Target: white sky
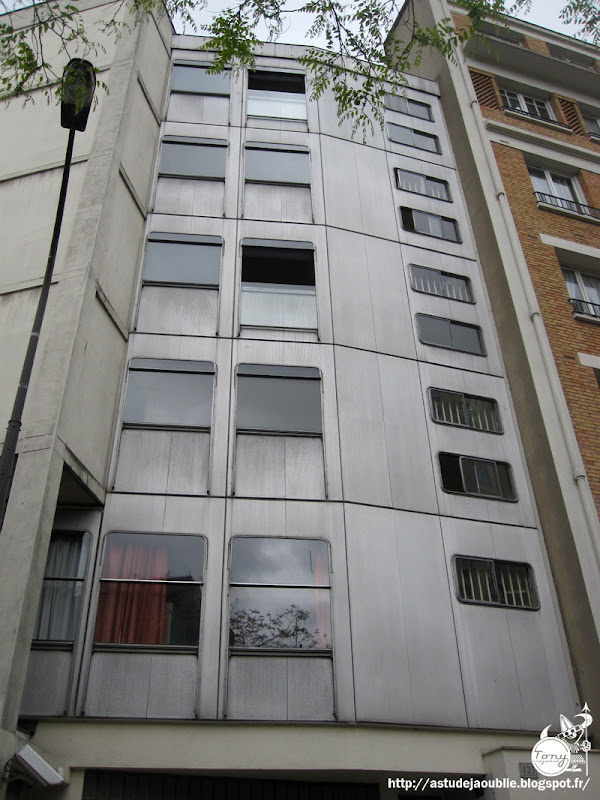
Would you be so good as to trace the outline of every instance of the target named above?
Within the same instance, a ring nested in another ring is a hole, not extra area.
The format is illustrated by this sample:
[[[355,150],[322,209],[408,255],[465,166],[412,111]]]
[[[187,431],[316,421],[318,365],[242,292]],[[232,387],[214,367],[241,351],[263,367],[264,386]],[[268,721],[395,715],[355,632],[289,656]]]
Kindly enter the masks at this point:
[[[531,13],[527,14],[520,13],[519,17],[534,24],[572,36],[576,31],[576,26],[564,26],[559,19],[559,12],[568,0],[533,0]],[[288,29],[284,31],[279,41],[284,43],[301,44],[306,41],[305,34],[308,27],[308,18],[304,15],[298,15],[298,18],[293,20]],[[235,0],[208,0],[207,9],[196,15],[197,25],[210,21],[211,13],[231,5],[235,5]],[[312,44],[319,45],[318,40],[310,40]],[[266,37],[266,32],[258,35]],[[176,26],[178,30],[181,26]]]

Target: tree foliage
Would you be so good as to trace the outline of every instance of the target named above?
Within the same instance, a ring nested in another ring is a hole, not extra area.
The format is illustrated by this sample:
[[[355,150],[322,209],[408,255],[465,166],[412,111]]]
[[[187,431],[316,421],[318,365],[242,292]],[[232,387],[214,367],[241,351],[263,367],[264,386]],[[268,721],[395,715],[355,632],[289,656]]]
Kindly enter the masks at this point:
[[[420,24],[414,12],[420,0],[358,0],[346,3],[336,0],[233,0],[233,4],[214,15],[211,23],[198,29],[194,18],[207,4],[207,0],[118,0],[103,6],[103,19],[95,25],[88,25],[75,0],[0,0],[0,7],[6,12],[0,19],[0,92],[6,99],[26,95],[33,89],[41,89],[50,98],[59,84],[62,63],[75,55],[92,60],[101,56],[106,41],[117,38],[150,15],[167,13],[189,30],[209,36],[207,49],[216,51],[213,69],[254,67],[254,51],[260,43],[256,30],[267,31],[268,40],[276,41],[289,18],[301,16],[309,20],[306,51],[300,60],[309,72],[311,98],[318,98],[331,87],[336,100],[340,121],[349,120],[354,128],[364,131],[382,122],[383,99],[387,92],[402,92],[403,74],[418,64],[427,48],[433,48],[451,60],[459,42],[477,34],[478,25],[485,17],[500,21],[503,13],[528,8],[533,0],[518,0],[508,7],[503,0],[455,0],[455,4],[469,13],[473,26],[457,32],[449,17],[431,28]],[[579,24],[583,37],[600,45],[600,0],[567,0],[561,15],[563,21]],[[403,13],[393,38],[386,39],[402,8]],[[310,45],[318,39],[320,47]]]

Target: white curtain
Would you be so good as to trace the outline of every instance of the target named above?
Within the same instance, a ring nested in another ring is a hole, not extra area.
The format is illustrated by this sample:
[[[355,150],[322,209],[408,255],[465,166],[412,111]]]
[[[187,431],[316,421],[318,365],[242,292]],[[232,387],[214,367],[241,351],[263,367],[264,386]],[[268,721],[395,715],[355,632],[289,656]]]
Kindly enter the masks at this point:
[[[88,547],[88,538],[80,533],[54,533],[50,544],[34,637],[39,640],[64,641],[73,641],[80,610]]]

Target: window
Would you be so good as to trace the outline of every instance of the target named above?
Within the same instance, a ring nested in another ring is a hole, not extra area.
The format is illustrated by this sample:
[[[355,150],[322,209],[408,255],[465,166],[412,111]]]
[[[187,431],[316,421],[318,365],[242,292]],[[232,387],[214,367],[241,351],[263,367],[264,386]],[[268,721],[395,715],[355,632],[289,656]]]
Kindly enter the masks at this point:
[[[159,170],[159,175],[186,178],[200,178],[208,180],[225,180],[227,144],[226,140],[172,136],[165,136],[163,140]]]
[[[597,317],[600,317],[600,278],[596,276],[583,273],[573,269],[563,268],[562,270],[569,294],[569,296],[575,312]]]
[[[420,174],[397,168],[395,170],[396,178],[396,182],[399,189],[410,192],[431,197],[439,200],[450,201],[450,196],[448,184],[446,181],[428,177]]]
[[[250,71],[248,77],[248,116],[267,117],[296,120],[306,120],[306,106],[304,74],[298,73],[258,71]]]
[[[449,320],[449,319],[420,314],[416,314],[420,341],[426,344],[460,351],[482,356],[485,355],[482,334],[479,327]]]
[[[460,242],[457,223],[454,219],[448,218],[427,212],[420,211],[406,207],[400,207],[402,223],[405,230],[455,242]]]
[[[470,303],[474,302],[469,278],[417,265],[410,264],[411,285],[414,291],[437,295],[449,299]]]
[[[587,115],[583,115],[583,119],[587,129],[589,136],[593,138],[600,138],[600,119],[596,117]]]
[[[298,651],[330,651],[332,646],[330,603],[330,578],[328,544],[322,540],[245,537],[237,537],[232,540],[231,552],[230,623],[230,644],[231,648]]]
[[[52,535],[45,570],[34,633],[33,640],[70,643],[74,641],[80,616],[83,596],[83,588],[88,558],[90,542],[89,534],[79,532],[55,531]]]
[[[145,284],[196,286],[211,287],[218,287],[219,283],[222,238],[213,236],[161,233],[151,233],[148,240],[143,278]]]
[[[314,251],[312,243],[274,240],[244,239],[242,243],[242,277],[240,301],[240,321],[242,325],[308,329],[317,329],[314,258]]]
[[[181,93],[211,95],[230,96],[231,74],[229,70],[214,74],[209,71],[209,65],[203,65],[192,62],[176,61],[173,68],[172,91]]]
[[[510,466],[506,463],[446,453],[439,453],[439,459],[443,489],[448,492],[516,502],[517,498],[512,479]]]
[[[517,562],[485,559],[474,557],[456,556],[454,560],[455,564],[458,598],[461,602],[536,610],[539,606],[531,566]]]
[[[439,141],[437,136],[392,123],[388,123],[387,126],[389,139],[394,142],[419,149],[439,154],[441,151],[439,145]]]
[[[432,113],[430,105],[422,102],[416,101],[401,95],[393,95],[387,94],[384,100],[385,108],[397,112],[429,121],[433,119]]]
[[[533,117],[550,121],[554,121],[549,105],[546,101],[524,95],[520,93],[500,88],[500,94],[503,102],[504,108],[513,111]]]
[[[470,428],[474,430],[495,433],[503,433],[497,404],[495,400],[436,388],[430,388],[429,392],[431,404],[432,419],[438,423]]]
[[[212,401],[214,366],[211,362],[135,358],[130,361],[129,376],[123,418],[123,422],[125,427],[176,428],[201,428],[210,429],[212,412]]]
[[[294,433],[305,435],[322,435],[320,375],[318,368],[240,364],[238,368],[237,417],[237,431],[249,432]]]
[[[308,147],[297,145],[291,145],[272,143],[246,142],[246,173],[245,178],[247,182],[282,184],[306,186],[310,185],[310,171]]]
[[[183,535],[115,532],[107,536],[101,579],[99,600],[94,639],[97,644],[163,645],[198,647],[201,594],[204,566],[204,537]]]

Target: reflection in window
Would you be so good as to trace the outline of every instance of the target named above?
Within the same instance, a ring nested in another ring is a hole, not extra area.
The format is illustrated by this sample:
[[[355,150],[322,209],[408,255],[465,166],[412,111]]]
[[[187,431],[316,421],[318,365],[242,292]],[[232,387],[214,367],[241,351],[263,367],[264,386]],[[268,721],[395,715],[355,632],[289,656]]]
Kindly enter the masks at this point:
[[[458,596],[461,601],[487,605],[494,605],[512,608],[533,609],[539,608],[531,567],[527,564],[509,561],[493,560],[459,556],[455,558],[455,564],[457,580]]]
[[[310,367],[294,367],[241,364],[238,367],[237,418],[237,432],[246,432],[297,433],[295,434],[320,436],[322,432],[320,374],[318,369]]]
[[[405,230],[454,242],[460,242],[460,238],[458,232],[458,225],[454,219],[448,218],[435,214],[405,207],[400,207],[402,223]]]
[[[33,640],[74,642],[81,609],[84,582],[89,548],[89,535],[76,532],[53,532],[48,553]]]
[[[388,131],[388,137],[391,141],[408,146],[434,153],[441,153],[439,141],[437,136],[393,123],[388,123],[387,127]]]
[[[390,110],[429,121],[433,119],[430,105],[425,103],[413,100],[402,95],[393,95],[387,94],[384,100],[385,107]]]
[[[171,136],[164,136],[162,145],[159,171],[159,175],[186,178],[199,178],[209,180],[224,180],[226,168],[227,140]]]
[[[469,278],[417,265],[411,263],[410,268],[412,289],[416,291],[436,295],[457,301],[474,303]]]
[[[248,78],[248,116],[264,117],[297,120],[306,120],[306,104],[304,74],[296,73],[260,71],[250,71]]]
[[[210,362],[136,358],[131,360],[123,419],[124,426],[153,427],[189,427],[209,429],[211,424],[214,365]]]
[[[198,647],[201,592],[204,566],[204,541],[203,537],[166,534],[119,533],[108,534],[103,566],[94,641],[100,644],[173,645]]]
[[[159,233],[151,233],[147,246],[143,278],[144,284],[200,286],[207,287],[219,287],[219,282],[222,238],[214,236]]]
[[[332,646],[330,604],[330,574],[327,542],[320,540],[249,537],[233,538],[231,549],[230,626],[230,646],[234,648],[288,650],[330,650]]]
[[[257,142],[246,142],[246,165],[245,178],[246,182],[280,184],[304,186],[310,185],[310,168],[308,147],[300,145],[293,145]]]
[[[448,184],[446,181],[433,178],[417,173],[410,171],[397,168],[395,170],[397,185],[399,189],[410,192],[427,196],[444,201],[450,201],[450,196]]]
[[[510,465],[506,463],[457,455],[448,453],[439,453],[443,489],[448,492],[512,501],[516,501],[517,497],[512,478]]]
[[[442,318],[421,314],[416,315],[420,341],[426,344],[469,353],[481,356],[485,355],[481,331],[479,327]]]
[[[226,96],[230,95],[231,73],[230,69],[219,73],[210,73],[208,65],[203,65],[187,62],[176,62],[173,69],[172,91],[181,93]]]
[[[309,243],[245,239],[242,244],[242,277],[240,301],[240,321],[242,325],[305,329],[315,330],[317,325],[313,244]]]

